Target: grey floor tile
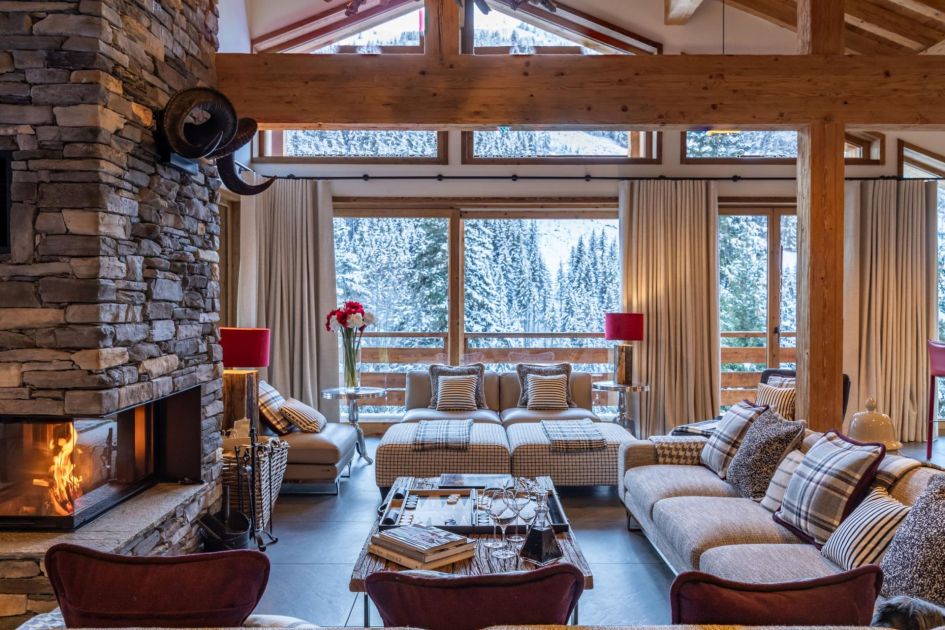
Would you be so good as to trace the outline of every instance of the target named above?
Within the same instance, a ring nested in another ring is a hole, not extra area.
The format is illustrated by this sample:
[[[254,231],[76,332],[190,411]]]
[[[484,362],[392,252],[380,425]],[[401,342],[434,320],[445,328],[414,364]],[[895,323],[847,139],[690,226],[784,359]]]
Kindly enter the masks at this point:
[[[300,618],[320,626],[343,626],[347,622],[355,603],[355,595],[347,590],[351,569],[350,564],[273,564],[268,588],[255,612],[262,614],[279,614]]]
[[[668,593],[674,574],[664,565],[618,564],[591,564],[595,588],[584,593],[580,601],[580,624],[585,625],[668,625],[671,619]]]

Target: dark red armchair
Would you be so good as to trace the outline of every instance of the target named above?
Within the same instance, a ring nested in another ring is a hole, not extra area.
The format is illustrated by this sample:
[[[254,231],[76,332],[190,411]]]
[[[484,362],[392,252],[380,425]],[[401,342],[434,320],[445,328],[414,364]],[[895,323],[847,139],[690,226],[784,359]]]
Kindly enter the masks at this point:
[[[265,554],[255,551],[241,550],[179,556],[138,557],[109,554],[74,545],[60,544],[49,549],[45,557],[45,565],[67,627],[239,627],[255,608],[264,592],[268,581],[270,565]]]
[[[584,574],[571,564],[559,564],[532,571],[472,576],[456,576],[449,574],[423,571],[381,572],[370,575],[366,580],[367,593],[377,607],[386,626],[407,626],[435,630],[477,630],[495,625],[565,625],[584,590]]]
[[[884,579],[881,569],[874,565],[867,565],[847,572],[815,579],[784,583],[740,583],[699,572],[684,572],[677,577],[671,588],[672,623],[698,625],[835,626],[870,626],[875,604]]]

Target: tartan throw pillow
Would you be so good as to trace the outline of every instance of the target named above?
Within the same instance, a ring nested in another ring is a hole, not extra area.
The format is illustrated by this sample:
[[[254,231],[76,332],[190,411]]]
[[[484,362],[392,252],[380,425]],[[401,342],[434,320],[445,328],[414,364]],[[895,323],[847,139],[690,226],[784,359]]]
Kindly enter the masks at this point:
[[[792,476],[804,458],[804,453],[799,450],[792,450],[779,464],[769,484],[764,497],[761,501],[761,505],[770,511],[775,512],[780,508],[786,488]]]
[[[792,377],[772,375],[768,379],[766,384],[772,387],[781,388],[796,388],[796,378]]]
[[[735,454],[728,468],[726,479],[744,496],[759,502],[763,499],[774,474],[783,458],[798,445],[803,438],[805,427],[803,422],[784,420],[772,409],[768,409],[752,422],[743,437],[741,445]]]
[[[562,363],[558,364],[545,365],[527,364],[516,364],[516,370],[519,380],[521,391],[518,403],[519,407],[528,407],[528,375],[533,374],[543,376],[549,376],[563,374],[567,377],[568,387],[566,388],[567,404],[568,407],[575,407],[570,388],[570,378],[572,370],[571,364],[567,363]]]
[[[750,424],[765,411],[766,407],[754,405],[746,400],[729,408],[722,417],[716,429],[703,448],[700,458],[701,463],[715,472],[720,478],[725,479],[728,468],[741,443],[742,439]]]
[[[760,382],[757,390],[756,405],[766,405],[770,407],[779,415],[786,419],[791,420],[795,419],[796,409],[796,389],[792,387],[786,388],[774,387]]]
[[[440,376],[438,380],[437,403],[436,410],[441,411],[473,411],[477,409],[476,397],[477,377],[473,375],[466,376]]]
[[[892,498],[884,488],[874,488],[867,497],[840,525],[828,539],[821,551],[823,555],[844,569],[849,570],[869,564],[878,564],[886,551],[898,528],[909,512],[909,507]]]
[[[264,380],[260,380],[258,385],[259,391],[258,403],[260,414],[260,419],[272,430],[279,435],[285,435],[296,430],[295,426],[281,415],[281,410],[286,401],[278,391]]]
[[[283,417],[303,432],[312,433],[317,433],[324,429],[327,423],[327,419],[316,409],[294,398],[289,398],[283,404],[280,411]]]
[[[885,576],[882,594],[887,597],[902,595],[924,599],[940,606],[945,605],[945,573],[941,570],[945,563],[945,547],[942,543],[945,538],[945,475],[937,475],[931,480],[923,493],[918,497],[893,537],[880,565]]]
[[[700,465],[700,456],[706,442],[706,438],[695,436],[654,436],[648,439],[655,445],[657,464],[682,465]]]
[[[855,442],[831,430],[811,447],[789,481],[780,508],[773,516],[776,521],[787,527],[804,540],[822,546],[838,526],[853,510],[866,493],[875,476],[876,470],[885,453],[885,447],[881,444]]]
[[[460,366],[451,366],[438,364],[430,365],[429,370],[431,381],[431,400],[429,408],[434,409],[438,409],[438,398],[439,378],[442,376],[464,376],[473,375],[477,377],[475,396],[476,407],[481,409],[488,408],[486,403],[484,389],[485,369],[485,365],[481,363],[476,363]]]
[[[530,373],[527,378],[528,392],[527,410],[561,410],[568,409],[567,399],[568,377],[564,374],[545,376]]]

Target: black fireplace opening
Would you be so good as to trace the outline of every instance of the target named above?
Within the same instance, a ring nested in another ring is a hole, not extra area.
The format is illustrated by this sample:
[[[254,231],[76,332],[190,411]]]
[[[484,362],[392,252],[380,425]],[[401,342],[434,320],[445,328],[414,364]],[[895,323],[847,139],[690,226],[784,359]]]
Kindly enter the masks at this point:
[[[201,482],[201,396],[199,386],[166,397],[125,409],[101,418],[0,416],[0,529],[74,529],[102,514],[122,501],[159,482],[197,483]]]

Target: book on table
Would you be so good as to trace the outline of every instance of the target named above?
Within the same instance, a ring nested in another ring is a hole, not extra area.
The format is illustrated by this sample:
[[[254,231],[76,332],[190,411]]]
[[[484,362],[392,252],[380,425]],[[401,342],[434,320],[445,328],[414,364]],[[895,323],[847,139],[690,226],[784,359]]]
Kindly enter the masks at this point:
[[[369,547],[369,551],[387,559],[412,568],[436,568],[431,565],[441,566],[475,555],[475,541],[460,535],[437,528],[414,525],[408,525],[379,532],[372,536]]]

